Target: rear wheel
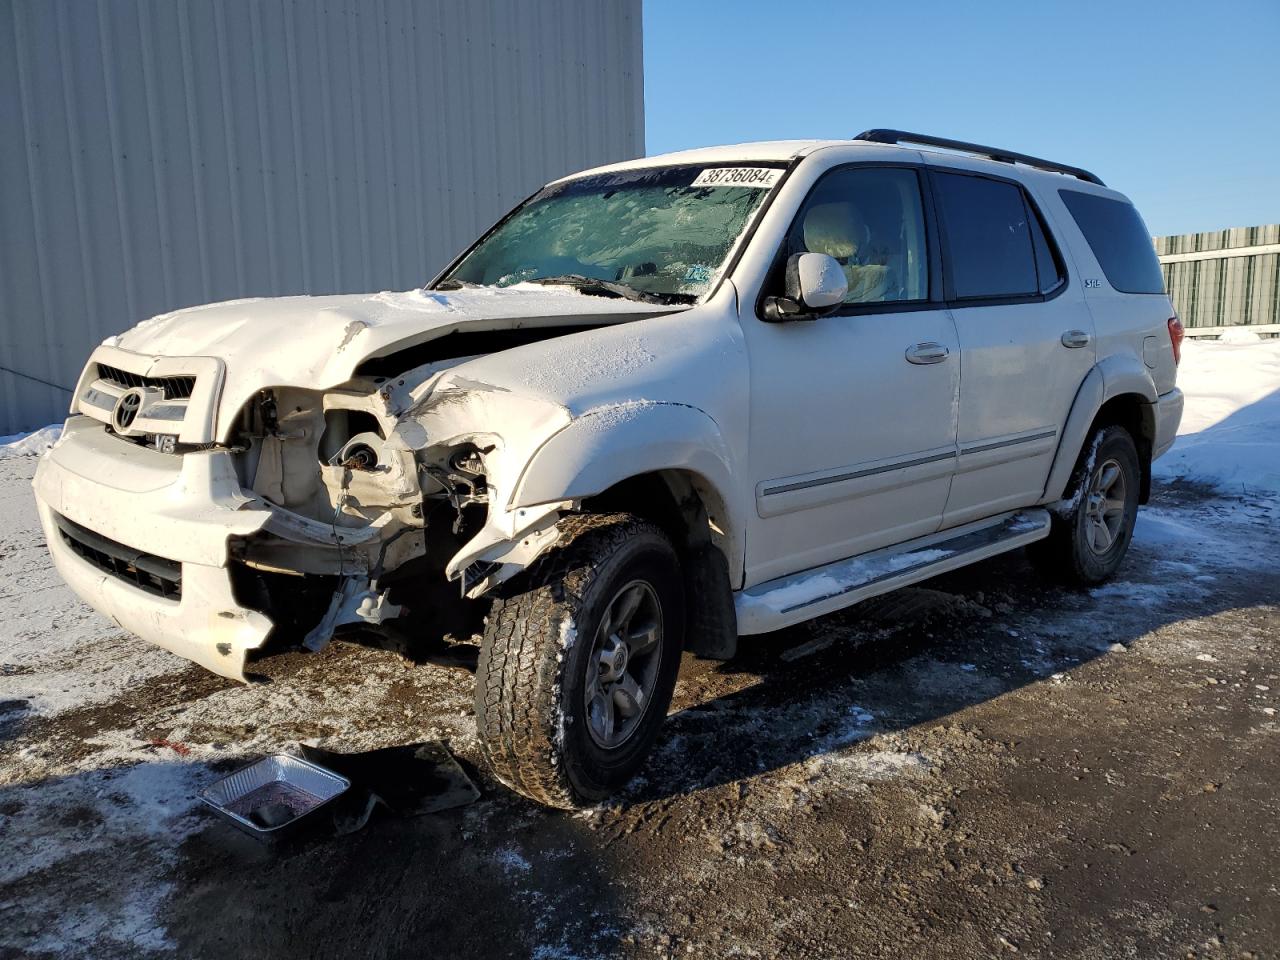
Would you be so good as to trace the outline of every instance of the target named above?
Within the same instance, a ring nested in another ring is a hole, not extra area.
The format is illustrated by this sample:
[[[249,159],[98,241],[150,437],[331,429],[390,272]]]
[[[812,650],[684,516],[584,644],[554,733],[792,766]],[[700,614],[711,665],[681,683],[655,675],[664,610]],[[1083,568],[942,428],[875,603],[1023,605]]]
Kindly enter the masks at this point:
[[[1123,561],[1131,540],[1137,512],[1141,475],[1138,453],[1132,437],[1123,427],[1113,425],[1098,429],[1091,437],[1073,475],[1069,510],[1054,515],[1050,535],[1030,548],[1028,553],[1038,568],[1057,579],[1087,585],[1100,583],[1111,577]]]
[[[560,542],[496,599],[486,624],[476,679],[476,716],[481,745],[494,774],[509,787],[546,806],[569,808],[599,801],[624,785],[642,766],[657,737],[671,699],[683,645],[684,601],[678,556],[658,527],[625,513],[565,518]]]

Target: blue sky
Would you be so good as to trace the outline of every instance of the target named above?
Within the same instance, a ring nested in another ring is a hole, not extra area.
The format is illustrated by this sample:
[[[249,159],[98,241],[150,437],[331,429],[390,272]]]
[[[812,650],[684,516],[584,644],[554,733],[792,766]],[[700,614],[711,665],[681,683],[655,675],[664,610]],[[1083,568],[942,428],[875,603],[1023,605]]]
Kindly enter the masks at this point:
[[[1155,235],[1280,222],[1280,0],[1180,2],[932,2],[864,2],[644,0],[646,144],[648,154],[702,145],[778,138],[847,137],[869,127],[892,127],[996,145],[1085,167],[1134,200]]]

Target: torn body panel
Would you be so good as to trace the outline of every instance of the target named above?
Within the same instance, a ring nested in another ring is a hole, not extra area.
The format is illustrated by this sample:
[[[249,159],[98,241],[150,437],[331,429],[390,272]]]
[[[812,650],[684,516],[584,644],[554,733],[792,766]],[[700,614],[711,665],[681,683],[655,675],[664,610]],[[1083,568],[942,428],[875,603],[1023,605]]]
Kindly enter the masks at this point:
[[[432,378],[402,399],[406,408],[393,433],[394,442],[416,453],[423,468],[459,512],[468,504],[482,504],[486,508],[484,524],[449,562],[443,572],[450,580],[463,579],[463,592],[473,599],[527,566],[557,538],[553,526],[563,511],[574,508],[572,502],[555,502],[531,509],[511,509],[510,496],[525,464],[541,444],[571,423],[571,412],[561,404],[521,394],[449,371]]]

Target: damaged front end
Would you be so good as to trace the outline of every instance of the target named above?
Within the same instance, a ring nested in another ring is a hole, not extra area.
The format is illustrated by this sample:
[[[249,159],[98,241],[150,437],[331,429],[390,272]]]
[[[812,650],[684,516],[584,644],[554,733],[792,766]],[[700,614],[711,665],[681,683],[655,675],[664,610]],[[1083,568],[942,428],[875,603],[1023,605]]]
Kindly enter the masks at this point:
[[[509,497],[532,448],[570,420],[565,408],[461,377],[451,364],[428,364],[397,377],[357,376],[341,387],[320,393],[296,388],[261,390],[245,407],[229,440],[241,486],[270,505],[270,517],[258,531],[230,539],[229,558],[235,592],[245,605],[262,611],[276,624],[272,645],[296,643],[318,651],[342,628],[375,626],[409,615],[430,622],[436,636],[468,618],[464,598],[477,598],[528,565],[556,540],[556,521],[573,503],[553,503],[530,509],[507,509]]]
[[[33,482],[50,554],[63,578],[78,595],[127,631],[225,676],[243,680],[247,663],[284,646],[322,647],[340,630],[373,626],[413,636],[469,636],[480,607],[472,601],[528,565],[557,538],[555,523],[571,501],[513,509],[513,492],[533,454],[572,419],[566,407],[535,382],[514,390],[495,385],[521,380],[513,355],[544,341],[631,322],[664,311],[562,291],[489,289],[229,302],[190,308],[148,320],[97,347],[78,380],[62,439],[42,460]],[[476,372],[499,356],[509,358],[501,373]],[[406,632],[389,626],[408,617],[422,620]]]

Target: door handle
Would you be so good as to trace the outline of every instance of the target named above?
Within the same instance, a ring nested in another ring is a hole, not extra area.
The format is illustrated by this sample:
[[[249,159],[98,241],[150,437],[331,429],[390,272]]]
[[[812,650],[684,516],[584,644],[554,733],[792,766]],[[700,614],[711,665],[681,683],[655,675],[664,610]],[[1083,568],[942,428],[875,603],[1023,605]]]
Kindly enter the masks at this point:
[[[905,355],[908,362],[919,365],[939,363],[947,359],[950,351],[946,346],[935,342],[923,342],[908,348]]]
[[[1073,329],[1063,333],[1061,337],[1061,342],[1065,347],[1073,349],[1086,347],[1091,341],[1091,335],[1084,330]]]

